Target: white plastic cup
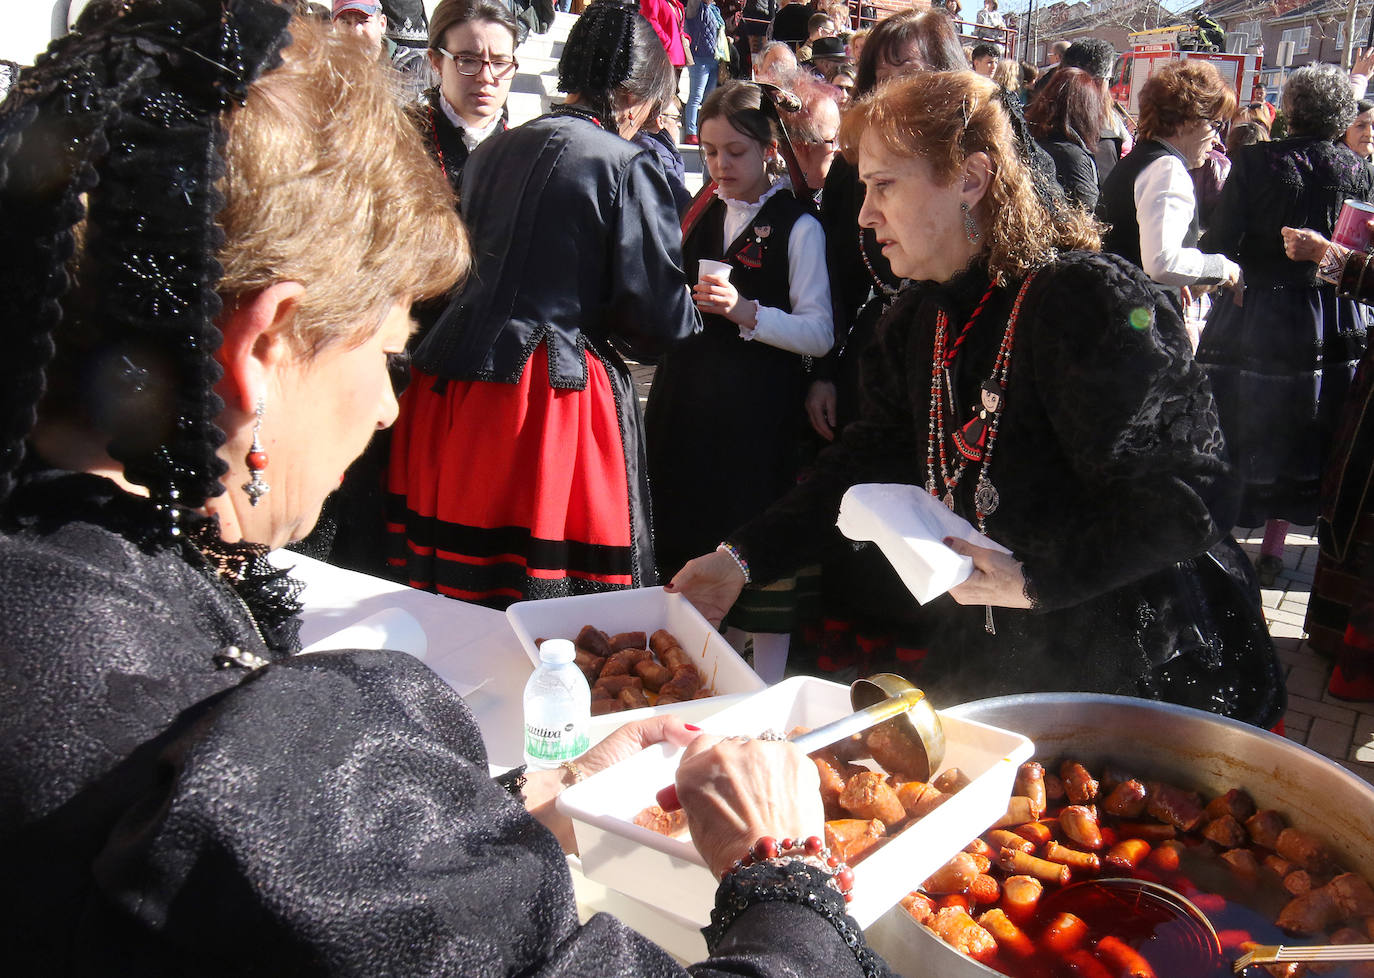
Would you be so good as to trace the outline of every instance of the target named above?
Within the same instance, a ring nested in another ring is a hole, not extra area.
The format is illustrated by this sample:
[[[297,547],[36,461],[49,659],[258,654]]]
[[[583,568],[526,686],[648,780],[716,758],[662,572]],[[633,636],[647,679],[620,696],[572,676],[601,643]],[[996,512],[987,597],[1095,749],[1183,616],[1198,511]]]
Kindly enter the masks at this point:
[[[726,262],[708,259],[699,259],[699,281],[709,278],[723,283],[730,280],[732,266]]]

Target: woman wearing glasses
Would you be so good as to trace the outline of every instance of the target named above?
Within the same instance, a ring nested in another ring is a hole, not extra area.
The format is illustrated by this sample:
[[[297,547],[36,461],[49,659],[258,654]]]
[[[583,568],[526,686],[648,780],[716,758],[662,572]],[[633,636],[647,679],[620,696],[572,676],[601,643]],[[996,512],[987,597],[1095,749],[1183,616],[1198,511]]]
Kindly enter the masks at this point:
[[[1178,298],[1183,287],[1235,286],[1241,273],[1238,264],[1222,255],[1205,254],[1197,248],[1200,232],[1193,183],[1188,171],[1201,166],[1212,148],[1220,144],[1218,120],[1229,118],[1237,107],[1234,91],[1209,62],[1191,60],[1168,63],[1149,78],[1141,90],[1137,141],[1133,149],[1107,174],[1097,206],[1099,217],[1110,226],[1102,241],[1103,250],[1120,255],[1141,267],[1150,278]],[[1032,116],[1042,95],[1031,103]]]
[[[551,113],[488,139],[471,154],[460,188],[461,212],[473,240],[474,271],[416,348],[414,380],[404,394],[393,436],[388,482],[389,560],[411,585],[503,609],[511,601],[656,584],[649,522],[641,414],[625,356],[652,361],[700,326],[683,270],[677,214],[667,179],[654,153],[630,142],[656,105],[672,98],[673,72],[661,43],[635,5],[597,0],[581,15],[570,34],[559,65],[559,87],[569,97]]]
[[[505,106],[518,65],[514,55],[518,27],[508,7],[499,0],[441,0],[430,22],[429,58],[440,84],[425,93],[420,123],[427,147],[445,173],[455,192],[459,190],[463,168],[471,151],[490,135],[505,130],[507,117]]]

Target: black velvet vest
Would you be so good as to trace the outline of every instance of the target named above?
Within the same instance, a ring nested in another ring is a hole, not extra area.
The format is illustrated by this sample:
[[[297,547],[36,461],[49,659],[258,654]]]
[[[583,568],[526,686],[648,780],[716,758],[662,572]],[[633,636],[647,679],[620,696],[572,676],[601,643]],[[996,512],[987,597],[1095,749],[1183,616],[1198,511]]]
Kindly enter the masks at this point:
[[[789,282],[788,245],[792,229],[798,219],[810,210],[790,192],[780,191],[766,201],[752,221],[733,242],[725,242],[724,253],[720,251],[726,207],[722,201],[712,204],[696,225],[689,230],[684,242],[684,263],[690,279],[696,282],[699,259],[725,260],[732,265],[731,281],[742,295],[767,306],[792,312]],[[739,328],[720,316],[702,316],[708,327],[723,324],[736,334]]]
[[[1145,168],[1155,161],[1175,152],[1164,144],[1154,140],[1143,140],[1107,174],[1097,208],[1097,217],[1111,226],[1102,239],[1102,250],[1125,258],[1143,268],[1140,246],[1140,231],[1135,204],[1134,189],[1136,181]],[[1196,207],[1182,245],[1189,248],[1195,248],[1201,233]]]

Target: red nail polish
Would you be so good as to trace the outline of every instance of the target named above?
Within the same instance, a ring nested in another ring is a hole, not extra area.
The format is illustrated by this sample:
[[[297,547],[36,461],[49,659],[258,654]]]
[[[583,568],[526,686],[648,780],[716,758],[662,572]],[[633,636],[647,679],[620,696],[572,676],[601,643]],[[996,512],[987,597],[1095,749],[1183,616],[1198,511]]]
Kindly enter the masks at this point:
[[[700,732],[701,728],[699,726],[692,724],[684,724],[684,728],[689,731],[694,732]]]
[[[955,541],[952,537],[944,537],[943,540],[944,545],[949,546]]]

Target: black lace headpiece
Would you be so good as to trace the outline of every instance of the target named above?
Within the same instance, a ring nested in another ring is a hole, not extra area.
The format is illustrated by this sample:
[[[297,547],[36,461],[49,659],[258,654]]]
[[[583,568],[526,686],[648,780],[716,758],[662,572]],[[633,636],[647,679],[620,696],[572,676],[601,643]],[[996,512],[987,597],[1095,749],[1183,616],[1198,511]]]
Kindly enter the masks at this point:
[[[215,183],[223,173],[221,116],[232,105],[242,103],[252,82],[277,62],[288,36],[289,9],[267,0],[94,0],[68,35],[55,41],[21,77],[0,109],[0,293],[0,329],[7,355],[0,364],[0,502],[10,495],[59,344],[56,329],[79,340],[92,354],[78,383],[98,388],[96,425],[110,436],[110,449],[130,481],[144,485],[166,518],[162,533],[177,537],[179,506],[197,507],[222,491],[223,464],[215,454],[225,437],[215,420],[223,405],[212,389],[221,373],[212,355],[222,339],[213,322],[222,309],[215,288],[222,271],[214,256],[223,237],[214,220],[223,203]],[[80,234],[79,281],[69,273]]]
[[[1068,203],[1056,178],[1053,162],[1035,140],[1028,125],[1019,96],[1015,93],[998,86],[997,98],[1007,115],[1018,149],[1018,154],[1028,171],[1036,194],[1052,216],[1059,214]]]
[[[559,65],[558,90],[565,93],[610,91],[620,85],[629,77],[632,67],[632,48],[634,24],[639,14],[638,4],[615,0],[593,0],[570,31]]]

